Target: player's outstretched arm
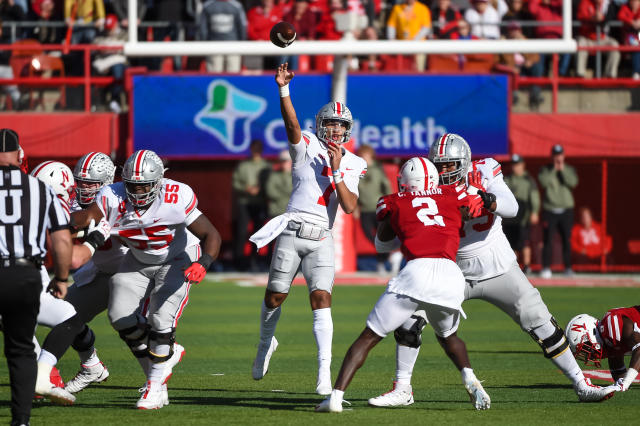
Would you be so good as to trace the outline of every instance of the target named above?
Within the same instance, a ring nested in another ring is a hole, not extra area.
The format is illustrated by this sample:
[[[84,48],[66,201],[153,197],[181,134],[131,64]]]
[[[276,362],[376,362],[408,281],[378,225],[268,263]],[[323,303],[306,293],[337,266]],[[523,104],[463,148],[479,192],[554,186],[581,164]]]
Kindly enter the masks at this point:
[[[288,63],[285,63],[278,66],[275,76],[276,82],[279,88],[280,96],[280,102],[281,112],[289,142],[294,145],[299,143],[301,139],[301,130],[294,107],[293,106],[289,92],[289,82],[294,78],[294,72],[288,70]]]
[[[637,377],[638,377],[640,369],[640,334],[635,330],[634,323],[630,318],[623,318],[622,341],[628,346],[632,348],[631,357],[629,364],[629,368],[625,372],[624,376],[617,378],[616,383],[620,388],[621,391],[626,391]]]
[[[204,252],[201,257],[185,270],[185,280],[195,284],[199,283],[204,277],[212,262],[218,257],[221,244],[221,238],[219,232],[203,213],[186,228],[200,239],[202,247]]]
[[[85,209],[74,212],[71,213],[71,217],[70,224],[72,228],[71,232],[74,233],[89,226],[92,220],[94,220],[94,223],[99,223],[104,216],[97,204],[93,202]]]

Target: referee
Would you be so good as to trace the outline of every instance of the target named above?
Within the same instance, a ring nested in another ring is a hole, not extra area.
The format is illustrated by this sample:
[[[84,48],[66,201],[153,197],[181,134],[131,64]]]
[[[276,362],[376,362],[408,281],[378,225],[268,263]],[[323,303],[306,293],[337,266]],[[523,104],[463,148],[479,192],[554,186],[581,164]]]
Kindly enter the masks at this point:
[[[57,297],[63,297],[66,292],[66,282],[68,278],[72,246],[68,225],[69,218],[52,190],[36,178],[27,175],[19,169],[19,139],[17,133],[10,129],[0,129],[0,305],[4,334],[4,350],[10,374],[12,425],[28,425],[37,373],[33,339],[39,307],[39,300],[42,289],[42,281],[39,268],[46,253],[46,231],[50,232],[53,251],[55,275],[48,288]]]

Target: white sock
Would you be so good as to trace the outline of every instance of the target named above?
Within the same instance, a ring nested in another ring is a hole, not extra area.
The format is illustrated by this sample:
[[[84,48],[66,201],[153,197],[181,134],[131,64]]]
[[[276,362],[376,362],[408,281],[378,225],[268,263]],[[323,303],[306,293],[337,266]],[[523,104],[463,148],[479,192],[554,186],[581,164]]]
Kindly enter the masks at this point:
[[[331,312],[331,308],[323,308],[321,309],[313,310],[313,333],[316,340],[318,351],[318,371],[330,370],[332,355],[332,348],[333,326]]]
[[[160,363],[153,363],[153,361],[150,365],[150,370],[148,375],[147,380],[151,382],[155,382],[160,383],[163,374],[165,363],[167,361]]]
[[[419,353],[420,348],[414,348],[398,344],[396,346],[396,383],[402,385],[411,385],[412,372]]]
[[[41,350],[40,354],[38,358],[38,363],[44,363],[51,366],[51,367],[49,371],[53,368],[52,367],[56,365],[58,360],[55,356],[46,350]]]
[[[336,389],[333,389],[330,398],[336,398],[340,401],[342,402],[343,401],[344,391]]]
[[[461,373],[462,380],[463,384],[467,385],[471,385],[473,383],[478,380],[473,371],[471,368],[467,368],[465,367],[460,371]]]
[[[270,345],[272,338],[274,335],[276,326],[279,320],[281,312],[281,306],[272,309],[267,307],[263,300],[261,310],[260,337],[260,342],[266,345]]]
[[[97,355],[97,352],[93,346],[90,350],[78,352],[80,359],[82,365],[88,367],[94,366],[101,362]]]
[[[583,382],[585,378],[583,373],[570,350],[567,348],[563,353],[551,359],[551,362],[559,368],[568,379],[576,386]],[[556,327],[550,322],[532,330],[541,341],[553,335],[556,329]]]

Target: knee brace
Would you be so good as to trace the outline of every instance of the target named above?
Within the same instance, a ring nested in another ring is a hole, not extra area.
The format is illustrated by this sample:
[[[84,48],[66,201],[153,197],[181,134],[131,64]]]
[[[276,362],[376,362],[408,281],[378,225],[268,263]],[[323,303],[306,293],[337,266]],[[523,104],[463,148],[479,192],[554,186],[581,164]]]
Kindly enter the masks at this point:
[[[421,336],[423,328],[425,327],[427,323],[425,319],[420,316],[414,315],[410,317],[416,320],[411,327],[407,329],[400,327],[394,331],[394,338],[398,344],[414,348],[420,348],[422,341]]]
[[[550,321],[553,326],[554,326],[555,330],[552,335],[544,339],[538,338],[533,330],[529,331],[529,333],[535,341],[539,344],[543,351],[545,358],[555,358],[569,348],[568,342],[562,328],[558,325],[556,320],[552,317]]]
[[[118,331],[120,337],[129,347],[135,357],[140,358],[148,357],[149,353],[147,343],[149,332],[149,326],[145,323],[137,323],[135,326]]]
[[[88,351],[94,345],[95,341],[95,335],[93,331],[85,324],[83,330],[77,335],[72,343],[72,348],[78,352]]]
[[[153,363],[159,363],[167,361],[174,353],[173,349],[173,345],[175,342],[175,327],[170,332],[162,333],[152,330],[149,333],[149,339],[150,343],[153,342],[153,347],[161,345],[169,345],[169,354],[165,355],[160,355],[153,352],[149,349],[149,357]]]

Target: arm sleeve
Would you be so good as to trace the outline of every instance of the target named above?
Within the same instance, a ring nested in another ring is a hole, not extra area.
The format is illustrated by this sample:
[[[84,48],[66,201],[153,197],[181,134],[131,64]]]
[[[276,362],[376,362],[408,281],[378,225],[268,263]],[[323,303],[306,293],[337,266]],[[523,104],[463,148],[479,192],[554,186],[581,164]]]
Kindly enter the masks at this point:
[[[575,188],[578,184],[578,176],[574,168],[570,166],[565,166],[565,167],[562,172],[563,179],[565,184],[570,188]]]
[[[553,169],[551,167],[547,166],[543,166],[540,171],[538,175],[538,180],[542,188],[547,188],[551,183],[552,177],[552,173]]]
[[[532,177],[531,179],[530,177],[531,185],[531,191],[530,195],[531,209],[532,213],[538,213],[540,209],[541,205],[541,202],[540,193],[536,184]]]
[[[246,184],[243,178],[243,165],[241,162],[236,168],[233,173],[232,176],[232,188],[236,191],[245,191],[246,189]]]
[[[511,218],[516,216],[518,209],[518,203],[513,194],[504,181],[501,174],[492,181],[486,191],[492,193],[496,196],[496,207],[495,214],[496,214],[504,218]]]
[[[96,10],[95,8],[96,15],[94,18],[94,22],[99,20],[101,19],[105,19],[105,9],[103,1],[96,1],[95,4]]]
[[[184,210],[185,218],[185,225],[188,226],[196,220],[202,213],[197,209],[198,201],[196,196],[194,192],[189,185],[182,183],[181,182],[179,191],[180,191],[179,197],[181,205]]]
[[[379,222],[384,220],[387,216],[391,214],[392,208],[392,204],[391,199],[387,196],[381,196],[377,203],[376,210],[376,218]]]
[[[309,136],[304,133],[306,132],[301,132],[301,137],[300,141],[296,144],[289,143],[289,147],[290,155],[292,159],[293,167],[297,167],[305,160],[308,146],[311,140]]]

